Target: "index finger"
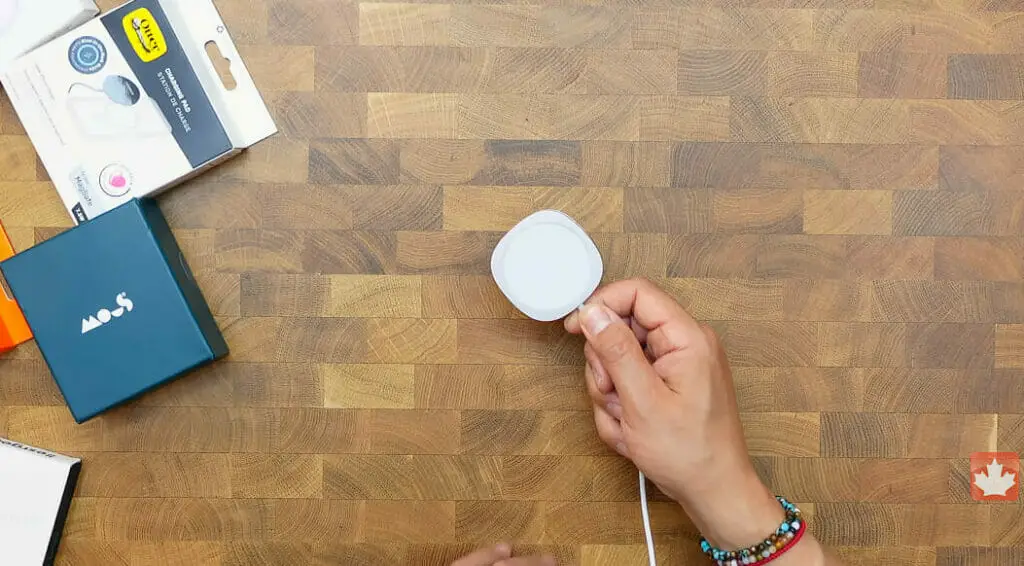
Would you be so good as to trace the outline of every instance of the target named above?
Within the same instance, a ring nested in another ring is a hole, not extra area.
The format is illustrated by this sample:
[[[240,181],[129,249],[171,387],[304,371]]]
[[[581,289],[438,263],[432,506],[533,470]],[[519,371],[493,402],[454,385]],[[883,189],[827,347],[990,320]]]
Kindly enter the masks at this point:
[[[684,348],[693,341],[703,337],[702,330],[696,320],[671,296],[659,287],[647,279],[630,279],[609,284],[599,289],[588,299],[587,304],[603,304],[622,316],[631,316],[634,322],[648,331],[647,342],[656,358],[676,350]],[[574,334],[582,332],[578,313],[574,312],[565,321],[566,330]]]

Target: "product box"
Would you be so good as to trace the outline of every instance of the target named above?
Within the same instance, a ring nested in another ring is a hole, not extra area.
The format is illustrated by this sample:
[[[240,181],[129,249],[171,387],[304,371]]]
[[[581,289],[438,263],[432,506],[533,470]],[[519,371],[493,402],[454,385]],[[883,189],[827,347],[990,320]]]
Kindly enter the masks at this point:
[[[275,125],[211,0],[134,0],[95,19],[32,51],[12,63],[2,75],[9,96],[68,211],[78,223],[93,218],[134,198],[154,194],[204,171],[276,132]],[[230,89],[219,75],[205,46],[212,41],[228,61],[235,86]]]
[[[32,334],[19,306],[11,297],[7,296],[6,291],[0,289],[0,354],[6,353],[22,343],[26,342],[32,338]],[[0,225],[0,261],[8,259],[14,255],[15,251],[1,223]]]
[[[19,56],[65,32],[93,18],[99,11],[93,0],[0,0],[0,70]]]
[[[48,566],[53,565],[80,471],[80,460],[61,455],[0,438],[0,564],[15,566]]]
[[[161,212],[152,199],[136,199],[0,263],[0,268],[34,335],[37,343],[76,421],[81,422],[226,354],[229,350]]]

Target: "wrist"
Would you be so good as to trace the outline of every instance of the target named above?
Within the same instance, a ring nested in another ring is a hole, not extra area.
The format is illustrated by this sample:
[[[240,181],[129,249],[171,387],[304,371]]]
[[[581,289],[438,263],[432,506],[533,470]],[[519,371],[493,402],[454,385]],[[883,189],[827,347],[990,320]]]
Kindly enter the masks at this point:
[[[762,541],[779,527],[786,515],[776,498],[751,470],[732,481],[720,481],[695,493],[686,500],[680,501],[685,511],[705,538],[716,547],[729,550],[745,548]]]

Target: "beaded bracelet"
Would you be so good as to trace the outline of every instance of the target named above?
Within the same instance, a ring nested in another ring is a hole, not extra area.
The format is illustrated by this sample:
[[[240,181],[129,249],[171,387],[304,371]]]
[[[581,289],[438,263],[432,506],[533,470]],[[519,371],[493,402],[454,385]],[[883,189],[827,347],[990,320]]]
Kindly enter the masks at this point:
[[[796,532],[796,533],[782,548],[770,556],[756,563],[757,566],[764,566],[778,558],[782,557],[785,553],[798,543],[806,531],[808,529],[804,528]]]
[[[747,548],[731,551],[727,551],[715,548],[703,536],[700,542],[701,550],[719,566],[760,566],[774,560],[777,556],[790,549],[802,537],[804,528],[801,511],[794,505],[783,498],[776,496],[786,515],[785,519],[773,534],[758,544]]]

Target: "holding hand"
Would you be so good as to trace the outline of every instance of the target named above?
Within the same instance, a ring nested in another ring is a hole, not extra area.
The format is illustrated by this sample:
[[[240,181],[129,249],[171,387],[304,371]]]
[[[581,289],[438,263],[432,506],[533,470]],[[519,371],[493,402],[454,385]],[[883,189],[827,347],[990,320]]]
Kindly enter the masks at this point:
[[[741,548],[759,540],[779,526],[784,515],[777,501],[758,478],[749,457],[739,418],[730,369],[724,351],[712,330],[697,323],[672,297],[645,279],[613,283],[597,291],[584,307],[564,321],[568,332],[585,334],[586,379],[599,437],[634,463],[667,495],[680,503],[707,539],[718,547]]]
[[[713,330],[696,322],[673,298],[647,280],[632,280],[613,283],[596,291],[582,308],[567,318],[564,324],[569,333],[585,335],[586,383],[599,436],[610,446],[630,460],[667,495],[677,501],[712,546],[729,550],[744,549],[761,542],[774,533],[782,533],[783,508],[758,477],[749,456],[738,411],[730,368],[724,351]],[[840,565],[805,529],[800,539],[773,561],[773,566],[836,566]],[[499,545],[462,559],[452,566],[554,566],[553,558],[512,558],[508,545]]]

